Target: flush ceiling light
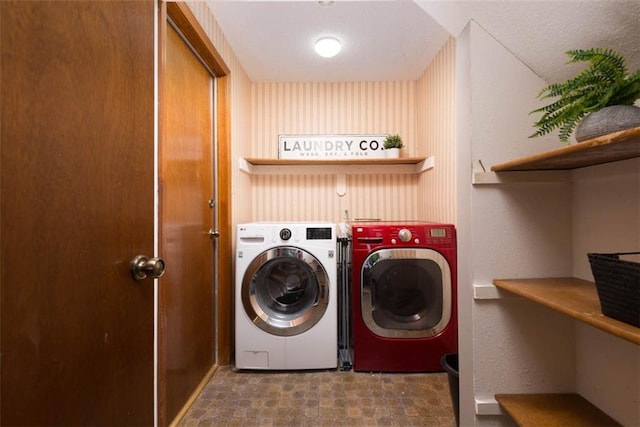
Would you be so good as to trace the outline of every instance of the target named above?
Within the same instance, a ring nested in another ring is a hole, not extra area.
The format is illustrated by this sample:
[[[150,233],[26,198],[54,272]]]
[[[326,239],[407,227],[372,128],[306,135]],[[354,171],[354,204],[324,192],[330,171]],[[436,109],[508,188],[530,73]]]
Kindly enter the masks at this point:
[[[315,50],[317,54],[323,57],[328,58],[332,57],[338,54],[341,49],[341,45],[340,41],[335,38],[331,37],[323,37],[318,40],[315,44]]]

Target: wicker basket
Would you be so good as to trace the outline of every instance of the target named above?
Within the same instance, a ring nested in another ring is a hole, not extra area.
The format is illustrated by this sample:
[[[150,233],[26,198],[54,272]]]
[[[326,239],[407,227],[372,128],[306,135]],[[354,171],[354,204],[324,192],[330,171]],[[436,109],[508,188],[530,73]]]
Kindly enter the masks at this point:
[[[618,259],[620,255],[631,255],[640,254],[640,252],[628,252],[626,253],[613,253],[603,254],[589,253],[588,256],[600,301],[602,313],[605,315],[640,328],[640,263]]]

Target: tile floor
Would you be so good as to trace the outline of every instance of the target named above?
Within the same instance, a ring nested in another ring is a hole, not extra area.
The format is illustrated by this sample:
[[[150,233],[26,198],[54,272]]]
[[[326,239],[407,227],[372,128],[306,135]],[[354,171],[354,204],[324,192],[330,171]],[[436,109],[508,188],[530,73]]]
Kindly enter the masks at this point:
[[[455,423],[446,373],[418,373],[408,374],[386,373],[365,373],[339,370],[286,372],[264,371],[236,371],[230,366],[220,367],[180,423],[180,427],[201,426],[371,426],[420,426],[424,427],[439,426],[454,427]]]

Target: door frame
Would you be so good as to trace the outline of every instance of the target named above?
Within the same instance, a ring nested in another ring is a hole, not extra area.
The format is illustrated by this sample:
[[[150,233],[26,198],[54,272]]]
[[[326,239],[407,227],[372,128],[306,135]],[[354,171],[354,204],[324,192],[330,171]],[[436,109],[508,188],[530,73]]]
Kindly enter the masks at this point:
[[[218,199],[216,204],[219,236],[217,240],[218,254],[217,277],[214,291],[216,296],[215,307],[215,364],[213,368],[196,389],[175,420],[181,419],[184,413],[206,384],[218,365],[230,364],[231,356],[232,330],[232,295],[232,240],[231,191],[231,171],[230,122],[231,118],[230,95],[230,70],[187,4],[182,2],[164,2],[159,2],[159,33],[158,37],[159,63],[158,77],[159,85],[159,143],[162,144],[164,135],[162,115],[166,108],[162,91],[165,75],[166,22],[170,19],[174,25],[182,34],[215,77],[215,94],[217,153],[215,157],[218,182]],[[159,425],[168,425],[172,420],[166,419],[162,390],[158,390],[159,399],[158,406]],[[162,349],[164,336],[158,334],[158,346]],[[158,384],[163,382],[159,377]]]

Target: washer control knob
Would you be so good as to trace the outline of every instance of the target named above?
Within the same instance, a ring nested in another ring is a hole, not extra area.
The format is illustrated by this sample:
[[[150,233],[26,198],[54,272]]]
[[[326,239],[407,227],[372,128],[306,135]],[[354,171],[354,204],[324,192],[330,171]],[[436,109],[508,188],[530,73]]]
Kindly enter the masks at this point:
[[[292,235],[291,230],[287,228],[282,228],[284,229],[281,229],[279,234],[281,239],[286,241],[290,239]]]
[[[398,232],[398,236],[402,242],[408,242],[410,241],[412,237],[412,233],[407,229],[402,229]]]

